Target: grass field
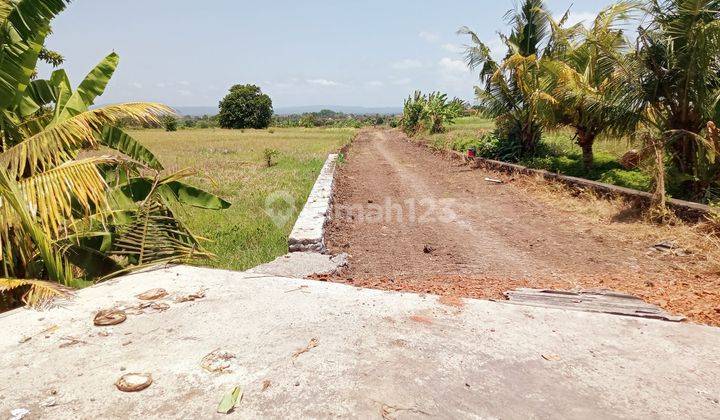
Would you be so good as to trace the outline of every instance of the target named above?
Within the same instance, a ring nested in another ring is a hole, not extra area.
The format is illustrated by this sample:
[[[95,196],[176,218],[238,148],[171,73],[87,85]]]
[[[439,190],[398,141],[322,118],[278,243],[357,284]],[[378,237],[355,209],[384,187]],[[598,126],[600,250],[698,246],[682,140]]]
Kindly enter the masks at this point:
[[[194,129],[167,132],[160,130],[140,130],[130,132],[134,137],[154,152],[169,171],[192,167],[203,174],[192,179],[193,183],[221,196],[233,204],[229,209],[222,211],[211,211],[193,208],[186,208],[177,212],[178,216],[199,236],[211,239],[205,246],[218,257],[202,265],[235,270],[242,270],[271,260],[287,252],[287,237],[328,154],[337,150],[350,141],[357,130],[348,128],[338,129],[275,128],[268,130],[248,130]],[[265,211],[267,196],[278,192],[291,197],[295,207],[279,202],[292,215],[284,226],[276,226]],[[280,151],[276,166],[266,167],[263,151],[267,148]]]

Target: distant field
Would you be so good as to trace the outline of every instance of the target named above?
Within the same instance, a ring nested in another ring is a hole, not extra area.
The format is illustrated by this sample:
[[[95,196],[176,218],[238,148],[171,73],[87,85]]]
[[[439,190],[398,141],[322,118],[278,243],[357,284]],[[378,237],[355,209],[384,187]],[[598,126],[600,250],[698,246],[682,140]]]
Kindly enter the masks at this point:
[[[138,130],[130,133],[156,154],[168,171],[194,167],[210,178],[197,177],[193,183],[221,196],[232,203],[232,207],[223,211],[210,211],[192,208],[178,211],[178,216],[198,235],[213,240],[205,246],[218,257],[205,264],[213,267],[236,270],[242,270],[271,260],[287,251],[287,237],[328,154],[337,150],[350,141],[357,130],[351,129],[310,129],[302,128],[282,129],[277,128],[269,130],[247,130],[193,129],[170,132],[159,130]],[[290,218],[284,226],[276,226],[264,210],[267,195],[284,191],[295,205]],[[280,151],[277,165],[267,168],[264,161],[263,151],[268,148]]]

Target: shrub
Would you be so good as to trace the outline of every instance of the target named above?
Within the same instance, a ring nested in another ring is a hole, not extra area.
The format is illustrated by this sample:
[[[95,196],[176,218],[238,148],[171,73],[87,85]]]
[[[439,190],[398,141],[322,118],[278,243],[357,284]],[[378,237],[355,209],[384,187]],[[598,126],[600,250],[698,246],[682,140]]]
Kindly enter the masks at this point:
[[[163,116],[161,120],[162,125],[166,131],[171,132],[177,131],[178,127],[177,119],[173,116],[167,115],[169,116]]]
[[[273,113],[272,102],[269,96],[262,93],[259,87],[254,85],[235,85],[220,103],[219,125],[223,128],[241,129],[248,128],[263,129],[269,127]]]
[[[280,155],[279,151],[275,149],[266,148],[263,152],[264,157],[266,164],[268,168],[275,165],[274,164],[273,159]]]

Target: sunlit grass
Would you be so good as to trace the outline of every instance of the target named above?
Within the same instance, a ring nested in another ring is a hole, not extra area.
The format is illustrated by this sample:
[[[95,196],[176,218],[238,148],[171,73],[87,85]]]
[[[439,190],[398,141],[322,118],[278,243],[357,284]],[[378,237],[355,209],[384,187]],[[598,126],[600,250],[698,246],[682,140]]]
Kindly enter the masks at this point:
[[[193,178],[193,183],[221,196],[233,204],[230,208],[220,212],[191,208],[178,211],[178,215],[195,234],[212,240],[205,246],[218,257],[205,264],[213,267],[237,270],[243,270],[271,260],[287,251],[287,237],[328,154],[336,151],[351,140],[357,130],[348,128],[336,129],[275,128],[268,130],[193,129],[170,132],[159,130],[147,130],[131,131],[132,135],[157,155],[168,171],[193,167],[205,176]],[[271,194],[280,191],[287,193],[295,201],[295,209],[290,220],[283,226],[277,227],[264,210],[266,198]],[[276,149],[281,153],[276,159],[277,165],[267,168],[263,152],[266,149]]]

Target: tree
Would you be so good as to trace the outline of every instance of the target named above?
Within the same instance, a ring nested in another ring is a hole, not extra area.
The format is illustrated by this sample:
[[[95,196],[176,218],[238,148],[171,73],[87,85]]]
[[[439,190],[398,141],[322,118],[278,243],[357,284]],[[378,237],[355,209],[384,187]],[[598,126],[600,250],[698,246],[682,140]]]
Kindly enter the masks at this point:
[[[480,79],[484,86],[475,88],[477,99],[488,114],[495,117],[500,136],[507,141],[518,142],[522,156],[533,155],[541,139],[543,120],[539,114],[549,112],[555,101],[547,92],[547,78],[543,77],[543,56],[553,50],[553,43],[548,41],[549,29],[548,13],[542,0],[525,0],[518,10],[509,10],[506,16],[512,28],[510,35],[500,37],[509,50],[504,59],[498,63],[491,57],[490,50],[480,39],[476,33],[466,27],[459,29],[458,34],[469,35],[472,43],[466,50],[466,59],[468,66],[472,69],[480,68]]]
[[[552,117],[555,122],[572,127],[575,131],[576,142],[582,150],[584,168],[589,171],[593,165],[593,147],[595,139],[602,133],[620,127],[615,118],[623,114],[617,111],[609,87],[615,74],[617,59],[629,51],[629,43],[619,25],[628,19],[636,8],[635,4],[628,2],[619,2],[605,9],[599,13],[589,29],[579,26],[567,29],[554,37],[558,40],[551,59],[546,62],[544,66],[552,80],[551,94],[558,102],[555,107],[556,113]],[[562,25],[565,18],[558,23],[552,22],[553,32],[563,31]],[[576,35],[583,37],[576,43]]]
[[[231,88],[229,93],[220,103],[219,123],[222,128],[229,128],[240,129],[249,128],[262,129],[267,128],[270,124],[273,112],[272,102],[269,96],[262,93],[258,86],[247,84],[249,85],[236,85]]]
[[[174,203],[184,203],[207,208],[226,208],[229,204],[215,196],[185,184],[179,180],[192,174],[189,170],[162,176],[158,173],[163,167],[152,153],[115,125],[123,120],[157,124],[161,116],[172,112],[162,104],[139,102],[93,107],[96,98],[102,94],[120,59],[113,53],[104,58],[74,90],[64,70],[55,70],[49,80],[31,80],[42,49],[42,40],[52,18],[65,7],[63,1],[17,0],[0,0],[0,139],[0,271],[0,304],[12,304],[19,291],[22,302],[41,305],[49,298],[67,293],[65,286],[75,286],[159,262],[178,261],[197,256],[208,256],[197,240],[174,216],[170,207]],[[117,152],[113,155],[78,158],[80,151],[97,148],[101,145]]]
[[[702,198],[711,185],[717,185],[720,171],[715,157],[720,146],[713,141],[707,128],[712,121],[717,123],[720,113],[720,0],[653,0],[646,5],[647,23],[639,28],[636,51],[617,60],[616,67],[619,75],[613,88],[622,124],[636,131],[648,148],[654,150],[657,171],[665,171],[664,152],[670,155],[670,162],[678,171],[690,198]],[[656,184],[656,200],[663,205],[665,198],[664,185]],[[655,179],[664,180],[664,173],[658,174]]]

